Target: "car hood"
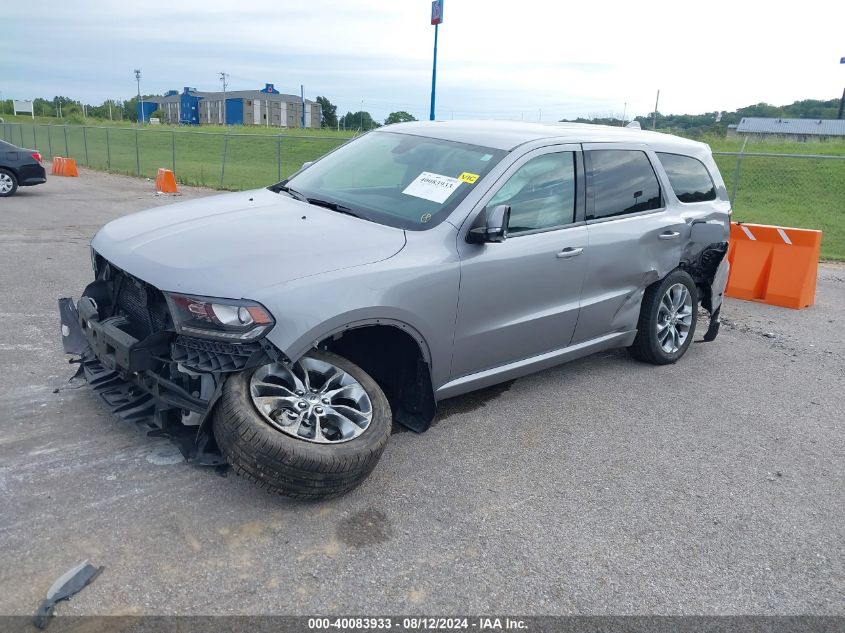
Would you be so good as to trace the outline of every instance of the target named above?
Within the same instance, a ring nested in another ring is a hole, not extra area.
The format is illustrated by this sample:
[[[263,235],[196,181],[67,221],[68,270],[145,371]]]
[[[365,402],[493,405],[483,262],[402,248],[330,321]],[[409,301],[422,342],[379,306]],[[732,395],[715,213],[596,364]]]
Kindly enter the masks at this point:
[[[263,189],[203,198],[144,211],[117,219],[104,226],[92,240],[92,247],[101,255],[118,267],[162,290],[229,298],[251,298],[258,290],[300,278],[384,260],[398,253],[406,243],[404,231],[339,213]]]

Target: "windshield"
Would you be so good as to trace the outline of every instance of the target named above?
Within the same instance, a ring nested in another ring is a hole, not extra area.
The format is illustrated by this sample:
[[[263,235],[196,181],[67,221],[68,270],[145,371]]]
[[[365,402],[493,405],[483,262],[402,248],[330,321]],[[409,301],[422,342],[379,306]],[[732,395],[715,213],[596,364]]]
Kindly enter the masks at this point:
[[[341,210],[369,220],[404,229],[423,230],[439,223],[465,198],[475,185],[506,153],[501,150],[430,138],[382,131],[369,133],[337,149],[283,184],[295,195],[325,204],[337,205]]]

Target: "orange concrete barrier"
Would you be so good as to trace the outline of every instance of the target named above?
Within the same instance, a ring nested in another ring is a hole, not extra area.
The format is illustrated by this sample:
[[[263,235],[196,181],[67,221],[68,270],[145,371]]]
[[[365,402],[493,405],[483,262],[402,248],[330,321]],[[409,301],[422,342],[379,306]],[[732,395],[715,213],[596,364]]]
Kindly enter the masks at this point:
[[[814,305],[818,264],[822,235],[822,231],[741,223],[731,223],[728,257],[731,265],[726,291],[727,296],[795,309]]]
[[[62,172],[61,176],[74,177],[78,177],[78,172],[75,160],[76,159],[68,158],[63,159]]]
[[[74,177],[78,177],[78,171],[74,159],[70,158],[60,157],[57,156],[52,158],[51,165],[51,175]]]
[[[159,167],[156,178],[156,190],[163,193],[178,193],[174,171]]]

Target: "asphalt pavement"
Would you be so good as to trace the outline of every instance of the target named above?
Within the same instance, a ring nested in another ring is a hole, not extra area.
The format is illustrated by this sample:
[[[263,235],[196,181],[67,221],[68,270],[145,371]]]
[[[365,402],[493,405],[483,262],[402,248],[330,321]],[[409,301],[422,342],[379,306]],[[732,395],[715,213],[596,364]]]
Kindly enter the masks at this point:
[[[604,353],[442,404],[437,422],[426,434],[395,433],[377,469],[362,486],[341,499],[318,503],[297,502],[264,493],[239,477],[185,464],[169,441],[149,438],[111,416],[88,389],[68,385],[73,369],[62,352],[56,298],[78,294],[90,279],[89,239],[102,224],[121,214],[215,192],[183,187],[181,198],[154,195],[151,181],[80,170],[80,178],[53,178],[0,204],[0,614],[32,614],[53,580],[82,559],[106,567],[96,582],[56,610],[61,614],[403,614],[505,613],[524,614],[845,614],[845,477],[845,266],[821,265],[816,306],[800,312],[728,299],[724,309],[725,326],[715,343],[695,343],[680,363],[662,368],[638,364],[621,351]]]

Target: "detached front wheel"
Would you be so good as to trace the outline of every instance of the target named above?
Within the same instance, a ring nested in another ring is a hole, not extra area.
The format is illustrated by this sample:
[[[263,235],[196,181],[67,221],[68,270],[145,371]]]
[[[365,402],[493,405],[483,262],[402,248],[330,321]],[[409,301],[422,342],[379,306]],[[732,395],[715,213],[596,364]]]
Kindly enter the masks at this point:
[[[341,495],[360,484],[376,466],[391,433],[391,414],[388,402],[380,387],[367,373],[343,357],[321,350],[313,350],[295,364],[274,363],[232,376],[226,383],[213,419],[214,434],[219,446],[238,474],[246,476],[269,490],[294,498],[317,499]]]

